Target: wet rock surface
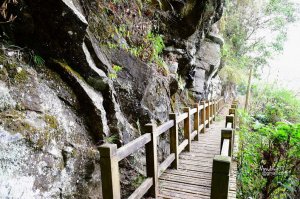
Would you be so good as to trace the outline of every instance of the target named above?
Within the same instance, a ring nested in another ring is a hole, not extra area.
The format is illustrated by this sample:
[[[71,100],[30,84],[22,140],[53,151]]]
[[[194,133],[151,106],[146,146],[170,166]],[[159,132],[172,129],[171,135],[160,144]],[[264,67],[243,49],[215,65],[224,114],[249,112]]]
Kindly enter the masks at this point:
[[[39,68],[39,73],[34,69],[26,65],[18,65],[27,73],[27,80],[21,83],[14,83],[15,79],[11,76],[7,77],[12,83],[0,81],[1,89],[1,100],[5,106],[0,113],[0,198],[64,198],[68,197],[85,198],[87,193],[95,198],[101,198],[100,175],[99,164],[98,166],[99,155],[82,117],[78,115],[79,106],[77,98],[71,89],[62,81],[58,75],[47,69],[43,68]],[[2,70],[5,70],[5,65]]]

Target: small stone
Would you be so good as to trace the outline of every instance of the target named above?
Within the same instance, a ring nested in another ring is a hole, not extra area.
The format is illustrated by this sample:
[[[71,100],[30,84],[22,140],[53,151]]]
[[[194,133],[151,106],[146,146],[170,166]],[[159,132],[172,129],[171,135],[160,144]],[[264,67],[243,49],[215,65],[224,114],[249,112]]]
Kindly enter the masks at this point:
[[[8,55],[8,56],[12,57],[15,53],[12,51],[11,51],[7,53]]]
[[[178,66],[178,62],[170,62],[170,64],[169,69],[170,73],[176,74],[177,72]]]
[[[17,73],[21,73],[23,69],[21,67],[17,67]]]

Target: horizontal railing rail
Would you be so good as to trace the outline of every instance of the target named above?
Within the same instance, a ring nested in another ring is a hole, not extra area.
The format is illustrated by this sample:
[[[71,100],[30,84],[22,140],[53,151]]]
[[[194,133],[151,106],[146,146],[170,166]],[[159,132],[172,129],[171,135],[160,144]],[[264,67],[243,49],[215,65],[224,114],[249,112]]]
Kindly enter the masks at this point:
[[[191,148],[191,140],[199,140],[200,133],[205,133],[205,127],[209,128],[210,124],[214,121],[217,113],[218,113],[225,103],[223,98],[221,98],[216,101],[203,101],[199,104],[195,104],[193,108],[187,107],[183,109],[183,113],[179,115],[175,113],[169,114],[169,121],[166,122],[157,127],[155,124],[147,124],[145,133],[138,138],[117,149],[116,144],[105,144],[99,147],[103,198],[106,199],[119,199],[121,196],[120,185],[119,162],[125,158],[136,152],[145,146],[146,152],[146,170],[147,178],[132,194],[129,198],[131,199],[136,198],[140,198],[147,193],[152,197],[157,197],[158,193],[158,178],[166,169],[170,167],[174,169],[178,169],[179,159],[179,154],[184,151],[190,152]],[[170,155],[160,164],[158,164],[157,157],[157,137],[169,131],[170,135]],[[182,143],[179,143],[178,134],[178,129],[180,121],[184,123],[184,139]],[[192,117],[193,115],[193,131],[191,125]]]
[[[211,199],[227,199],[228,197],[229,183],[229,179],[231,163],[231,159],[233,152],[235,131],[237,119],[237,114],[236,110],[238,107],[238,101],[234,100],[229,111],[229,115],[226,116],[225,121],[225,128],[221,130],[221,138],[220,151],[220,155],[216,155],[213,160],[213,167],[211,187]]]

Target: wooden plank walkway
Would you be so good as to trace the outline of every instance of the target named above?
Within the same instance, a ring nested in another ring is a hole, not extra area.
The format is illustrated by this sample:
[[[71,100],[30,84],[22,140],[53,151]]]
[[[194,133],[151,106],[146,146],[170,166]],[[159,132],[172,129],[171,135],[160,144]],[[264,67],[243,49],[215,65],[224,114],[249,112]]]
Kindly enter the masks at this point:
[[[171,169],[166,170],[159,178],[159,198],[186,199],[210,199],[211,186],[212,168],[214,155],[219,154],[221,138],[221,129],[223,129],[225,125],[225,121],[222,119],[221,121],[217,121],[210,125],[210,128],[207,128],[205,134],[200,134],[200,141],[192,141],[191,152],[184,152],[179,155],[179,167],[177,170]],[[229,198],[236,198],[236,165],[233,161],[230,179],[230,187]],[[226,107],[219,113],[219,117],[223,118],[228,112],[228,107]]]

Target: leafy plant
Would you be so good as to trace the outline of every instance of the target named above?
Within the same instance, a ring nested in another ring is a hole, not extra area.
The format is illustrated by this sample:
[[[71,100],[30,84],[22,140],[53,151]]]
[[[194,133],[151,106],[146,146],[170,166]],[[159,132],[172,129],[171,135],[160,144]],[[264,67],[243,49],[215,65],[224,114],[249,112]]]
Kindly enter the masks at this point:
[[[113,144],[117,142],[118,140],[118,136],[116,135],[112,135],[108,137],[106,137],[104,138],[104,142],[107,143]]]
[[[122,67],[118,65],[114,65],[112,66],[113,72],[108,74],[108,75],[110,79],[114,79],[117,78],[117,73],[121,71],[122,69]]]
[[[34,55],[33,58],[34,63],[38,66],[43,66],[45,64],[45,60],[40,56],[38,55]]]
[[[296,188],[300,185],[298,179],[300,163],[300,124],[295,124],[279,123],[266,125],[253,123],[256,127],[249,132],[249,126],[243,126],[240,132],[241,148],[239,158],[239,169],[238,176],[239,186],[238,193],[240,198],[246,198],[250,197],[268,199],[277,196],[282,196],[279,198],[294,198]]]

